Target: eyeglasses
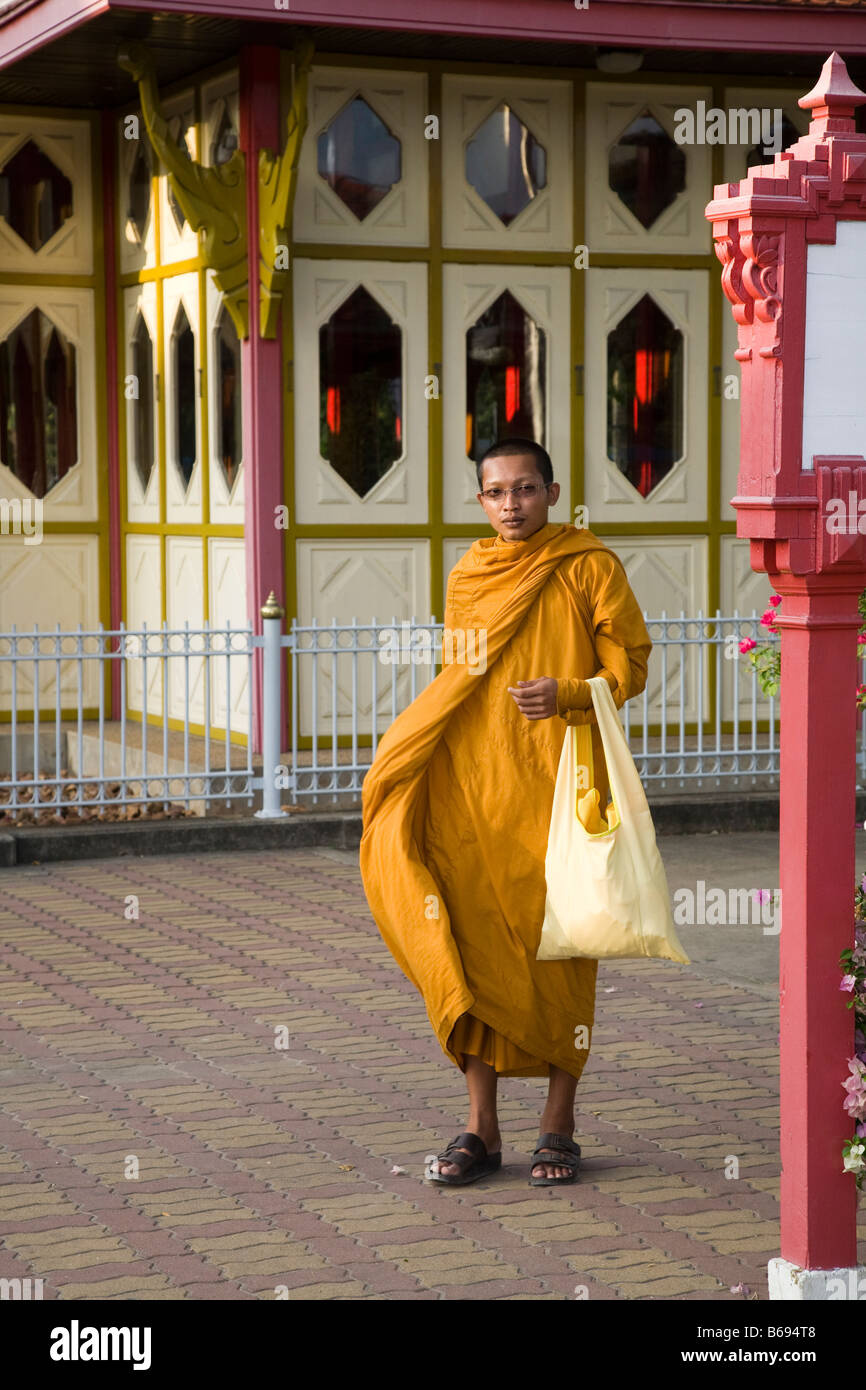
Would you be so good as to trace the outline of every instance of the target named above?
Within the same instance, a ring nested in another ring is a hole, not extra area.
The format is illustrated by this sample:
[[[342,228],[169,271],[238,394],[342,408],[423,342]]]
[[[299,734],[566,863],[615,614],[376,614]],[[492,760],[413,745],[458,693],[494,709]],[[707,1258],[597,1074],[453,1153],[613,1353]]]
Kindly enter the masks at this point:
[[[482,491],[481,495],[485,500],[496,503],[501,501],[511,494],[520,499],[528,499],[536,495],[539,491],[547,489],[550,485],[543,483],[538,484],[526,484],[508,489],[504,489],[496,487]]]

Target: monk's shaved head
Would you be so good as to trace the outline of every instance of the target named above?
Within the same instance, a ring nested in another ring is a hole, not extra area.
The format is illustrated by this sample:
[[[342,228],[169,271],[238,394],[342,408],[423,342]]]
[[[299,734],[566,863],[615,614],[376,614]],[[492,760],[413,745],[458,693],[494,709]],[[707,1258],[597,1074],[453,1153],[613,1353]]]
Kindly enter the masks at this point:
[[[476,465],[476,475],[479,489],[483,489],[483,468],[485,463],[494,458],[527,455],[534,460],[536,470],[545,484],[550,484],[554,481],[552,463],[548,453],[543,447],[534,441],[516,437],[510,437],[499,441],[488,449]]]

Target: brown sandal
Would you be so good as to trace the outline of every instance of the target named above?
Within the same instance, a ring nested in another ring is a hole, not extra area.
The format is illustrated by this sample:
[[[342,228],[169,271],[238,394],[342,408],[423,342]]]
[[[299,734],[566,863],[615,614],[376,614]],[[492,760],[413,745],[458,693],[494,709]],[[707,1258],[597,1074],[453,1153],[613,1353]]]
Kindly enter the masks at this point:
[[[550,1133],[540,1136],[538,1145],[533,1153],[533,1158],[538,1160],[531,1164],[529,1183],[534,1186],[563,1185],[574,1182],[580,1165],[581,1146],[566,1136]],[[540,1164],[569,1169],[569,1175],[565,1177],[534,1176],[531,1169]],[[545,1151],[551,1151],[555,1151],[553,1156]]]
[[[456,1165],[459,1169],[459,1173],[446,1175],[426,1170],[425,1177],[429,1180],[445,1185],[459,1186],[468,1184],[499,1170],[501,1166],[501,1150],[489,1155],[485,1145],[478,1135],[467,1131],[450,1142],[444,1152],[437,1155],[437,1161]]]

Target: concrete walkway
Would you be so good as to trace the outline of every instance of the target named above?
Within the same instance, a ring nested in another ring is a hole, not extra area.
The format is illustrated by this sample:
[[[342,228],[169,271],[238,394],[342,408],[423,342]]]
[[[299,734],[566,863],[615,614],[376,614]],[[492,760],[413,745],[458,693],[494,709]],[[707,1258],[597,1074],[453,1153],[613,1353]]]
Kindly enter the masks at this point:
[[[633,961],[601,963],[593,1051],[578,1089],[577,1136],[585,1154],[580,1182],[561,1191],[527,1186],[545,1082],[509,1078],[500,1083],[505,1167],[492,1180],[446,1191],[423,1181],[423,1159],[464,1128],[465,1083],[438,1048],[420,1000],[392,960],[369,916],[353,851],[307,849],[55,863],[7,871],[0,913],[4,949],[0,985],[0,1277],[43,1278],[45,1298],[244,1299],[766,1299],[766,1263],[778,1250],[777,937],[756,926],[682,927],[692,965]],[[697,885],[773,889],[777,884],[775,834],[659,837],[672,891]],[[863,834],[858,837],[858,869],[866,866]]]

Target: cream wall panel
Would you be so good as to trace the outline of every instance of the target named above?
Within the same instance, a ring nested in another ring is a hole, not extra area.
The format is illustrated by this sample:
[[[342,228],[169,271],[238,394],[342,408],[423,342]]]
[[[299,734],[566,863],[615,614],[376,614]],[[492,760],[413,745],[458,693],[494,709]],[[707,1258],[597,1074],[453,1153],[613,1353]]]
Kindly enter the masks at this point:
[[[94,535],[43,535],[39,545],[26,545],[23,537],[4,537],[0,550],[0,632],[9,633],[14,623],[21,633],[38,629],[53,632],[59,623],[61,631],[76,630],[80,624],[85,631],[97,629],[100,618],[99,538]],[[45,707],[43,717],[53,719],[56,699],[56,664],[42,661],[39,672],[40,701]],[[18,708],[33,707],[34,666],[24,661],[18,665],[17,694]],[[61,666],[61,693],[64,706],[78,705],[78,666],[70,660]],[[85,704],[95,706],[99,699],[98,662],[82,662],[82,689]],[[11,709],[12,663],[0,661],[0,708]]]
[[[130,183],[141,141],[152,174],[157,163],[141,113],[137,108],[132,108],[118,119],[117,131],[118,147],[118,181],[116,206],[119,250],[119,268],[121,275],[156,266],[155,199],[152,192],[143,236],[140,244],[129,236],[127,225],[130,209]]]
[[[448,247],[480,247],[499,250],[568,250],[572,244],[573,121],[571,107],[571,84],[564,81],[525,79],[509,74],[498,76],[444,74],[442,82],[443,244]],[[546,151],[546,183],[507,227],[466,178],[465,147],[492,112],[505,102]]]
[[[157,287],[153,281],[125,289],[123,295],[124,308],[125,384],[126,487],[127,497],[127,520],[136,523],[160,522],[160,491],[159,484],[160,462],[158,412],[154,379],[158,360],[158,344],[156,299]],[[135,398],[126,392],[137,389],[140,393],[151,392],[153,416],[154,462],[145,492],[135,461],[134,413],[136,406]],[[133,350],[133,341],[139,313],[147,326],[152,344],[154,376],[150,382],[137,381]]]
[[[586,227],[591,260],[592,252],[677,253],[700,253],[712,250],[710,227],[704,216],[704,208],[712,192],[711,147],[705,145],[677,145],[686,159],[685,187],[647,229],[609,185],[609,154],[632,122],[648,110],[675,143],[676,111],[685,107],[694,111],[699,99],[712,106],[712,88],[603,83],[587,84],[586,143]]]
[[[246,628],[249,624],[246,603],[246,586],[245,549],[243,538],[211,537],[208,542],[209,608],[211,627],[223,628],[230,624],[232,629]],[[249,679],[249,661],[247,657],[235,656],[227,663],[226,659],[217,660],[211,674],[211,722],[216,727],[225,729],[227,702],[230,707],[230,729],[247,735],[249,728],[250,698]],[[234,646],[249,644],[246,636]]]
[[[207,343],[209,398],[209,506],[211,522],[222,524],[244,524],[244,467],[242,461],[230,490],[219,457],[221,430],[221,413],[219,395],[219,349],[218,326],[224,298],[215,285],[212,272],[207,272]],[[241,393],[240,379],[236,390]]]
[[[742,628],[743,635],[753,637],[760,642],[765,637],[759,619],[769,605],[769,599],[774,590],[767,575],[751,569],[749,541],[726,535],[721,541],[721,611],[723,616],[732,617],[736,611],[740,616],[756,614],[755,620]],[[752,667],[746,655],[739,654],[738,644],[728,644],[729,657],[723,654],[722,666],[723,717],[731,718],[735,678],[737,683],[739,717],[752,719]],[[757,686],[758,719],[769,717],[769,702]]]
[[[191,629],[201,629],[203,625],[204,602],[203,579],[203,541],[198,537],[166,536],[166,618],[169,629],[184,629],[187,620]],[[189,717],[193,722],[204,723],[205,677],[203,658],[192,658],[188,664]],[[169,717],[184,719],[186,682],[185,660],[172,657],[169,662]],[[191,650],[204,651],[205,639],[200,636],[189,639]],[[173,637],[171,641],[172,651],[183,651],[185,637]]]
[[[443,515],[447,523],[477,523],[480,535],[488,532],[486,517],[476,495],[478,490],[475,465],[466,454],[466,332],[507,288],[546,335],[546,359],[545,436],[541,441],[553,460],[554,478],[562,485],[559,500],[549,513],[551,522],[571,521],[570,498],[570,271],[560,267],[504,266],[447,264],[443,268],[444,335],[444,370],[439,389],[443,397],[444,473]],[[504,422],[499,437],[512,432]]]
[[[427,100],[426,74],[313,66],[308,79],[309,124],[301,149],[293,218],[293,239],[303,242],[422,246],[428,242],[428,143],[424,135]],[[363,98],[401,145],[400,180],[363,220],[359,220],[317,170],[318,138],[356,95]]]
[[[196,271],[163,280],[163,316],[164,334],[166,450],[166,519],[168,523],[198,523],[202,522],[202,431],[200,389],[201,349],[199,327],[198,275]],[[180,467],[177,432],[177,382],[173,364],[173,344],[175,324],[182,306],[189,322],[195,345],[195,392],[196,460],[187,486]]]
[[[60,119],[0,112],[0,169],[4,168],[20,149],[31,140],[50,158],[60,172],[71,181],[73,189],[73,212],[47,242],[35,253],[17,234],[4,218],[0,218],[0,263],[4,271],[37,274],[93,274],[93,194],[91,164],[91,127],[89,121]]]
[[[98,516],[98,464],[96,422],[96,382],[94,310],[93,291],[78,288],[1,285],[0,290],[0,340],[6,338],[33,309],[40,309],[75,348],[78,440],[77,445],[77,462],[43,499],[43,522],[96,520]],[[28,498],[33,495],[4,462],[0,460],[0,495],[10,498]]]
[[[412,619],[430,620],[430,563],[428,540],[322,540],[298,541],[297,548],[298,609],[300,623],[351,624],[354,617],[362,624],[376,619],[380,624]],[[376,647],[369,657],[358,659],[358,717],[361,728],[371,728],[374,678],[379,732],[384,732],[393,719],[393,710],[404,709],[433,676],[433,664],[384,663]],[[318,729],[322,736],[333,732],[334,658],[322,655],[318,660]],[[352,686],[352,657],[338,657],[337,688],[337,733],[351,732]],[[302,658],[299,717],[302,734],[312,733],[309,663],[313,658]]]
[[[659,535],[640,537],[606,535],[601,539],[619,556],[640,609],[649,619],[660,618],[664,612],[668,618],[678,619],[681,612],[688,618],[707,611],[708,541],[706,537],[667,537]],[[650,653],[647,684],[648,714],[651,723],[662,719],[662,687],[665,664],[667,675],[667,720],[678,721],[682,690],[686,720],[696,720],[698,712],[698,652],[695,646],[680,647],[675,641],[668,646],[666,659],[660,643]],[[631,719],[641,721],[643,717],[643,697],[642,693],[631,702]],[[703,717],[708,715],[708,667],[705,659],[703,678]],[[668,628],[668,635],[675,640],[684,634],[678,623]],[[649,622],[650,638],[655,640],[660,630]],[[697,636],[697,628],[688,624],[684,635]]]
[[[654,522],[706,519],[707,509],[707,367],[708,277],[705,271],[626,269],[588,270],[585,334],[586,461],[584,499],[595,522],[639,521]],[[642,497],[607,454],[607,336],[647,292],[684,336],[684,454],[647,498]]]
[[[160,202],[160,216],[161,258],[164,263],[193,258],[198,254],[199,236],[185,220],[182,227],[178,229],[169,198],[170,187],[168,175],[160,164],[161,173],[158,182],[158,194]],[[163,112],[173,135],[177,118],[185,118],[189,125],[186,144],[192,158],[196,160],[200,158],[195,120],[194,92],[189,90],[163,102]]]
[[[392,262],[334,261],[300,259],[294,263],[294,331],[296,344],[308,346],[297,351],[294,366],[295,404],[295,491],[298,522],[320,524],[425,522],[427,518],[427,403],[424,386],[427,369],[427,265]],[[319,445],[319,329],[361,283],[402,330],[403,401],[402,434],[404,453],[362,500],[321,455]]]
[[[125,621],[130,637],[127,642],[126,675],[126,701],[128,711],[141,713],[143,708],[144,663],[142,656],[144,639],[141,633],[145,624],[149,632],[161,628],[162,567],[159,536],[128,534],[126,538]],[[163,709],[162,664],[160,660],[147,660],[147,713],[161,715]],[[148,644],[148,649],[157,650],[161,645],[161,639]]]

